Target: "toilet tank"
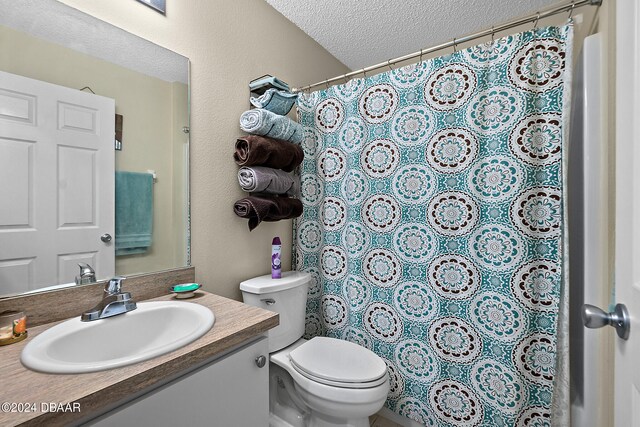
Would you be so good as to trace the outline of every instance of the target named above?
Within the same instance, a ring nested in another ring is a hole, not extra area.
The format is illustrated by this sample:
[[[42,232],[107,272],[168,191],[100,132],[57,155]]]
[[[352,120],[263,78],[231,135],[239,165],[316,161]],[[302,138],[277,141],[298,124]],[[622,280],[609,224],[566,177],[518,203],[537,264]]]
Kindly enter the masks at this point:
[[[295,342],[304,335],[307,293],[311,277],[309,273],[292,271],[283,273],[281,279],[272,279],[270,275],[265,275],[241,282],[240,287],[244,303],[279,313],[279,326],[268,331],[270,353],[277,351]]]

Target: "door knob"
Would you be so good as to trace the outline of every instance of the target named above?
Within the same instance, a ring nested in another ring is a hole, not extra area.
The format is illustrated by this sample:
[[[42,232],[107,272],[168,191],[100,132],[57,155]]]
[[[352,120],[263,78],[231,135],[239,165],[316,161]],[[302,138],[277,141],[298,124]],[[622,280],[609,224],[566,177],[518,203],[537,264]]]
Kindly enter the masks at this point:
[[[610,313],[607,313],[598,307],[588,304],[584,304],[582,307],[582,318],[584,326],[588,328],[600,328],[609,325],[615,328],[618,336],[624,340],[628,339],[630,331],[630,321],[628,311],[624,304],[616,304],[614,311]]]
[[[110,234],[106,233],[100,237],[101,241],[107,243],[111,241],[112,240],[112,236]]]

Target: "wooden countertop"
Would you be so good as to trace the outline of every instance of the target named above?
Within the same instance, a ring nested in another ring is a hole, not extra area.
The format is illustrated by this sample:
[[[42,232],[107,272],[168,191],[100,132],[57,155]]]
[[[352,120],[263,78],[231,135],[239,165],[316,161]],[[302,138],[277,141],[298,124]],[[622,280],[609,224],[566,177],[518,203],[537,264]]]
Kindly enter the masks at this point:
[[[150,360],[116,369],[86,374],[44,374],[27,369],[20,363],[20,354],[25,345],[38,334],[59,322],[28,328],[29,338],[19,343],[0,347],[0,405],[8,403],[36,405],[35,412],[7,412],[6,404],[0,409],[0,426],[51,426],[66,425],[85,419],[93,413],[100,413],[111,408],[135,394],[159,384],[196,365],[223,353],[242,343],[255,337],[278,325],[278,314],[199,290],[196,297],[184,301],[198,303],[211,309],[215,316],[214,326],[207,334],[185,347]],[[45,412],[49,403],[68,405],[70,412]],[[149,300],[152,301],[174,300],[170,295]],[[73,403],[80,407],[80,412],[73,411]]]

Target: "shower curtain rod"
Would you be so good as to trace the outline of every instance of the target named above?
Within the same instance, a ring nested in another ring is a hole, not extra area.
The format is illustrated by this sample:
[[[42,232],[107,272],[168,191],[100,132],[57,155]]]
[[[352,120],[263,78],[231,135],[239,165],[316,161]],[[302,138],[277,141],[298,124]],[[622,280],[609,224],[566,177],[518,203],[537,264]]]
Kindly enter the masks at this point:
[[[343,80],[345,84],[350,78],[360,74],[367,75],[365,73],[385,67],[390,67],[395,64],[420,57],[424,55],[474,40],[491,35],[534,21],[537,27],[538,20],[564,12],[570,12],[570,17],[575,7],[588,6],[600,6],[603,0],[581,0],[561,4],[547,10],[538,12],[520,19],[509,22],[498,26],[459,38],[455,38],[451,41],[426,49],[402,56],[338,76],[299,88],[292,88],[290,92],[295,93],[302,92],[321,85],[326,85]]]

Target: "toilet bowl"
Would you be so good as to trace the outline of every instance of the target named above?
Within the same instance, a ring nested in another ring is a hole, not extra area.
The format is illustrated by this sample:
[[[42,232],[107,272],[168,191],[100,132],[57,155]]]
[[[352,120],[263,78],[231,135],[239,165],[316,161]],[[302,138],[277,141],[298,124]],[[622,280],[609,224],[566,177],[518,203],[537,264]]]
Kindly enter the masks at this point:
[[[309,340],[302,339],[307,290],[311,278],[308,273],[286,272],[281,279],[273,279],[268,275],[242,282],[240,287],[245,303],[278,312],[280,316],[280,325],[269,331],[270,369],[270,427],[335,427],[339,426],[364,427],[369,425],[368,417],[382,408],[389,390],[389,381],[385,362],[371,351],[355,343],[326,337],[316,337]]]
[[[368,417],[376,412],[384,405],[389,389],[389,382],[384,361],[368,350],[356,344],[332,338],[317,337],[308,341],[301,339],[290,346],[270,355],[271,363],[280,367],[290,375],[297,395],[304,404],[309,414],[308,426],[369,426]]]

